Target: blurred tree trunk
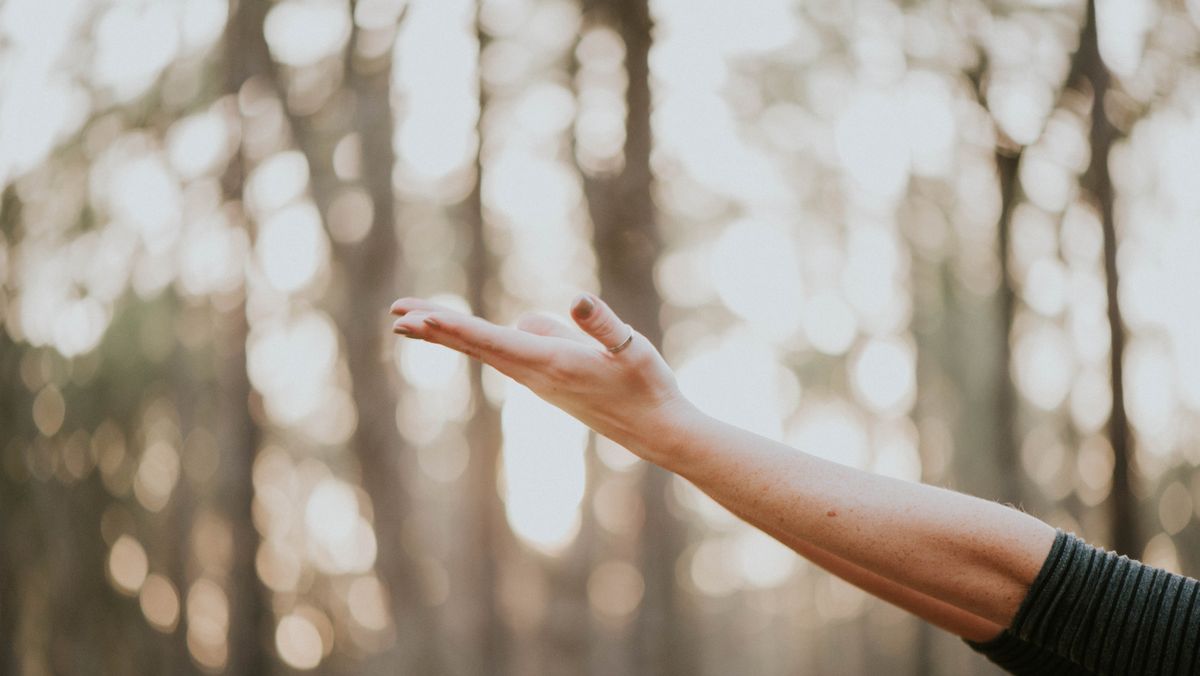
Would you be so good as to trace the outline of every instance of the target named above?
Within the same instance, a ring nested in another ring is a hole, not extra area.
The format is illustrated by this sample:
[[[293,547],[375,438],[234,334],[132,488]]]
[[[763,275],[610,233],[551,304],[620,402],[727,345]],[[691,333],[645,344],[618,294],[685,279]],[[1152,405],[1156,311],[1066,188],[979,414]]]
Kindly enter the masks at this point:
[[[1025,147],[1012,141],[996,123],[993,157],[1000,197],[1000,209],[996,223],[996,241],[998,268],[998,283],[995,300],[998,329],[995,342],[993,371],[988,420],[992,423],[987,432],[991,439],[997,472],[993,496],[1000,501],[1020,505],[1024,497],[1017,428],[1018,403],[1011,375],[1012,355],[1012,334],[1017,305],[1011,269],[1011,234],[1013,213],[1021,198],[1019,171]],[[977,102],[987,110],[986,83],[989,62],[985,51],[981,50],[979,65],[968,74]]]
[[[218,472],[229,475],[228,484],[235,488],[239,481],[249,485],[249,472],[240,462],[242,433],[237,423],[245,414],[244,410],[236,409],[226,397],[230,390],[225,381],[227,368],[217,370],[214,383],[212,363],[195,363],[195,358],[212,359],[212,353],[204,349],[194,356],[185,344],[176,344],[168,361],[167,385],[178,417],[180,465],[187,463],[186,440],[190,430],[206,426],[230,437],[218,446],[230,457],[219,457]],[[175,586],[180,598],[179,620],[175,631],[164,637],[159,646],[162,671],[181,676],[198,673],[198,668],[189,656],[185,618],[191,536],[197,499],[186,472],[181,470],[152,542],[146,544],[152,561],[160,560],[161,571]],[[230,564],[230,626],[243,630],[262,626],[259,622],[249,624],[235,614],[251,603],[257,608],[263,601],[249,589],[246,594],[235,588],[246,571],[255,576],[254,560],[250,560],[248,568],[235,558],[240,554],[237,538],[242,531],[254,532],[253,525],[236,509],[238,495],[229,494],[222,504],[232,507],[225,516],[233,534],[235,559]],[[240,639],[230,636],[230,658],[242,659],[247,653],[238,644]],[[209,313],[207,309],[176,307],[177,317],[187,313]],[[237,365],[245,380],[244,353]],[[230,661],[230,674],[242,674],[232,668],[244,666]],[[206,317],[208,326],[222,326]],[[227,409],[213,411],[223,404]],[[244,334],[241,346],[244,352]]]
[[[272,634],[273,619],[269,615],[269,594],[258,579],[255,562],[259,539],[252,517],[253,490],[252,469],[260,440],[260,431],[251,411],[253,392],[248,378],[246,344],[249,332],[245,295],[248,291],[243,285],[243,300],[229,314],[224,335],[219,336],[217,379],[220,393],[218,416],[223,422],[220,430],[219,489],[232,532],[233,548],[229,585],[230,605],[228,674],[270,674],[270,661],[265,647]],[[225,35],[225,92],[235,98],[248,80],[270,73],[271,62],[262,29],[269,4],[264,0],[232,0]],[[247,170],[242,152],[239,147],[222,177],[223,199],[240,209]],[[253,227],[247,218],[245,222],[250,241],[254,242]],[[181,598],[186,597],[187,587],[180,587]]]
[[[1092,94],[1091,125],[1089,131],[1091,161],[1082,179],[1083,187],[1090,193],[1101,216],[1104,237],[1105,269],[1112,348],[1112,387],[1114,394],[1113,412],[1109,422],[1109,434],[1115,454],[1113,487],[1110,503],[1113,541],[1124,543],[1116,548],[1123,552],[1136,555],[1141,543],[1137,525],[1137,508],[1130,477],[1134,460],[1129,446],[1130,434],[1123,399],[1123,370],[1124,328],[1117,296],[1116,239],[1113,215],[1113,190],[1108,170],[1108,157],[1116,132],[1102,106],[1110,86],[1110,75],[1101,58],[1098,47],[1094,0],[1088,0],[1077,49],[1072,56],[1059,98],[1071,90]],[[1018,437],[1016,433],[1017,401],[1010,377],[1012,330],[1017,303],[1011,281],[1011,233],[1013,212],[1021,197],[1019,170],[1025,147],[1014,143],[998,127],[995,160],[1002,202],[997,227],[1001,283],[999,301],[1005,336],[997,359],[1002,370],[997,381],[996,408],[1002,425],[996,430],[997,447],[1003,475],[1014,479],[1007,482],[1000,499],[1019,502],[1023,499]],[[983,81],[987,67],[986,54],[982,54],[979,67],[970,74],[977,100],[986,106]]]
[[[129,668],[148,661],[153,652],[151,631],[143,619],[135,598],[132,603],[117,597],[108,587],[106,579],[107,549],[101,535],[100,518],[109,501],[97,475],[92,475],[76,483],[64,486],[53,476],[37,487],[35,500],[38,526],[46,535],[43,552],[51,575],[52,617],[47,638],[48,660],[54,672],[75,674],[102,674]]]
[[[394,163],[393,124],[390,102],[391,48],[366,60],[357,51],[362,29],[354,24],[345,54],[344,87],[353,117],[350,124],[360,139],[362,183],[373,205],[370,229],[360,242],[335,245],[334,254],[345,293],[333,313],[344,338],[346,359],[352,382],[351,394],[357,408],[357,423],[350,445],[360,470],[362,486],[372,501],[377,549],[375,569],[387,591],[387,602],[400,644],[380,659],[399,657],[400,663],[391,666],[400,673],[441,673],[437,629],[423,601],[420,572],[413,553],[406,551],[401,537],[405,520],[411,513],[411,496],[405,478],[412,452],[400,436],[395,420],[396,396],[389,383],[390,346],[387,311],[401,284],[397,262],[401,256],[392,181]],[[295,114],[287,105],[287,90],[281,73],[272,64],[268,76],[283,105],[296,146],[305,156],[310,169],[313,198],[322,216],[327,220],[339,179],[331,173],[331,154],[337,140],[325,135],[344,131],[339,109],[328,104],[312,116],[325,118],[328,129],[318,129],[317,120]]]
[[[19,452],[16,441],[12,436],[9,410],[18,408],[12,404],[19,399],[12,396],[12,391],[21,385],[19,377],[13,378],[15,370],[10,367],[10,357],[5,352],[19,356],[5,331],[0,330],[0,371],[5,377],[5,414],[2,419],[5,427],[5,435],[0,440],[0,675],[19,674],[17,652],[18,616],[21,600],[17,569],[18,560],[15,522],[18,517],[18,503],[24,502],[23,491],[13,482],[9,469],[10,464],[17,461],[12,455]]]
[[[601,480],[609,471],[603,464],[597,453],[598,434],[589,433],[588,442],[585,448],[585,463],[586,481],[582,498],[580,529],[570,563],[572,567],[574,591],[579,599],[582,640],[579,650],[577,672],[588,674],[622,673],[628,671],[628,662],[621,662],[622,655],[616,648],[613,638],[603,639],[605,627],[597,622],[592,612],[588,588],[590,574],[606,554],[606,534],[599,524],[596,512],[596,499]]]
[[[1018,198],[1017,180],[1020,152],[1012,152],[1001,139],[992,151],[1001,203],[995,226],[1000,272],[996,291],[986,297],[973,292],[962,283],[963,258],[978,252],[968,252],[950,227],[943,246],[933,250],[909,245],[913,255],[912,274],[913,314],[911,329],[916,348],[918,398],[910,417],[920,430],[923,482],[951,486],[968,493],[1005,502],[1019,502],[1022,471],[1015,441],[1016,401],[1010,374],[1011,353],[1010,338],[1016,301],[1008,269],[1008,239],[1012,213]],[[930,673],[954,638],[921,621],[911,655],[911,673]],[[979,105],[986,107],[985,86],[988,64],[985,54],[980,54],[979,65],[966,74]],[[914,198],[934,200],[940,187],[915,178],[909,188]],[[908,218],[926,217],[914,210]],[[905,223],[905,229],[916,228],[916,223]]]
[[[1019,466],[1006,468],[1004,451],[998,446],[997,431],[1012,423],[997,406],[998,380],[1007,378],[1007,369],[1001,370],[999,361],[1005,351],[996,344],[1006,341],[1003,319],[994,298],[980,296],[963,287],[957,268],[962,246],[951,232],[943,249],[935,252],[914,251],[912,268],[913,312],[911,329],[916,348],[916,372],[918,397],[911,416],[920,429],[921,481],[937,485],[952,485],[955,489],[990,499],[1010,499],[1012,474],[1020,471]],[[933,671],[952,637],[921,621],[912,657],[913,673],[924,674]],[[995,359],[979,359],[980,355],[996,355]],[[913,187],[918,191],[922,185],[918,180]]]
[[[1111,76],[1099,51],[1095,0],[1087,0],[1086,19],[1078,50],[1081,75],[1090,83],[1091,101],[1089,138],[1091,153],[1089,164],[1083,176],[1083,186],[1090,195],[1099,214],[1103,233],[1104,249],[1104,269],[1107,293],[1107,307],[1110,329],[1110,360],[1112,395],[1112,408],[1108,422],[1108,435],[1114,454],[1112,487],[1108,502],[1110,510],[1112,545],[1116,551],[1133,557],[1140,556],[1144,542],[1138,522],[1138,502],[1134,488],[1136,463],[1124,399],[1123,357],[1126,339],[1126,332],[1119,303],[1117,257],[1118,244],[1114,212],[1114,192],[1109,167],[1110,152],[1118,133],[1105,112],[1105,101],[1111,89]]]
[[[218,429],[220,444],[217,493],[220,497],[220,509],[231,528],[233,548],[228,590],[230,606],[228,674],[270,674],[271,662],[267,648],[273,636],[270,595],[257,576],[256,556],[260,541],[253,519],[252,510],[254,491],[252,480],[253,465],[261,438],[259,426],[252,413],[252,407],[258,408],[258,395],[252,389],[247,375],[246,344],[248,329],[245,308],[242,303],[224,323],[224,333],[218,337],[224,348],[218,351],[218,417],[222,422]],[[181,594],[186,595],[187,587],[180,587]]]
[[[100,519],[110,501],[95,472],[78,476],[63,469],[63,449],[77,430],[86,429],[89,419],[97,414],[97,392],[87,388],[77,389],[69,382],[67,361],[51,348],[13,344],[6,330],[0,328],[0,354],[6,391],[0,419],[0,475],[0,538],[0,640],[0,669],[15,674],[41,669],[56,673],[99,674],[131,670],[137,657],[154,654],[149,630],[137,606],[116,595],[105,581],[107,549],[101,536]],[[59,388],[65,402],[65,419],[58,430],[46,437],[35,427],[32,414],[35,396],[21,374],[22,358],[31,359],[38,378]],[[0,207],[0,229],[11,242],[20,238],[22,207],[15,188],[6,188]],[[40,466],[40,472],[28,472],[31,462]]]
[[[598,525],[595,509],[596,493],[603,477],[609,472],[597,455],[598,434],[590,432],[585,450],[585,483],[581,506],[581,518],[580,529],[564,564],[565,572],[558,581],[560,592],[574,596],[578,619],[575,628],[583,633],[584,643],[576,647],[576,672],[586,674],[627,673],[632,669],[632,656],[624,648],[626,644],[621,633],[609,631],[604,627],[596,626],[587,589],[589,575],[605,550],[605,534]],[[581,0],[580,5],[583,21],[568,60],[567,74],[577,101],[581,98],[578,86],[579,65],[578,54],[579,42],[597,13],[594,0]],[[585,190],[599,190],[599,181],[590,177],[579,161],[576,136],[572,134],[570,148],[574,168],[584,183]],[[588,201],[589,211],[592,206],[589,192]]]
[[[511,555],[512,542],[498,485],[502,437],[499,411],[487,399],[483,386],[483,365],[475,360],[469,360],[470,397],[473,407],[466,434],[470,455],[467,467],[468,512],[471,529],[469,550],[472,563],[473,635],[476,642],[476,663],[472,673],[486,673],[499,676],[510,672],[509,644],[512,638],[498,608],[499,563]],[[470,193],[460,206],[461,222],[469,249],[465,265],[467,278],[467,300],[473,313],[486,318],[491,316],[496,267],[488,247],[482,199],[482,184],[485,168],[482,160],[485,135],[485,117],[489,101],[480,63],[478,84],[479,120],[476,127],[479,144],[475,160],[475,183]],[[475,20],[480,59],[490,38],[480,22],[478,5]]]
[[[626,96],[627,114],[623,169],[611,177],[584,177],[584,186],[594,231],[594,247],[597,255],[602,296],[618,315],[646,336],[659,349],[663,340],[659,314],[661,301],[653,280],[653,269],[662,249],[652,194],[651,149],[651,98],[648,57],[652,39],[652,23],[647,0],[611,0],[591,5],[611,22],[625,44]],[[646,518],[641,534],[639,567],[645,579],[645,592],[634,626],[636,674],[695,674],[697,667],[690,623],[675,584],[675,564],[686,543],[684,527],[667,509],[670,474],[657,466],[647,466],[641,489]]]
[[[179,597],[179,616],[175,630],[163,638],[161,650],[163,654],[163,670],[174,675],[182,676],[198,673],[198,667],[190,658],[187,643],[186,598],[189,587],[188,569],[189,545],[194,519],[196,498],[185,476],[181,477],[171,499],[170,514],[167,521],[169,530],[161,536],[166,555],[162,573],[174,585]],[[235,540],[239,532],[239,525],[230,523]],[[240,563],[234,560],[232,573],[237,576]],[[237,600],[231,602],[231,612],[239,605]],[[240,673],[230,670],[231,675]],[[235,552],[239,544],[235,542]],[[270,672],[263,670],[264,676]]]
[[[19,568],[23,547],[18,536],[22,506],[27,502],[26,491],[20,478],[25,462],[21,455],[21,430],[28,427],[28,422],[21,420],[21,412],[28,410],[29,393],[19,374],[22,352],[10,337],[0,314],[0,385],[3,389],[5,406],[0,406],[0,675],[20,674],[17,641],[19,629],[18,610],[22,604]],[[20,221],[21,205],[15,186],[10,183],[0,195],[0,236],[11,242]],[[0,308],[8,309],[7,292],[0,283]]]
[[[1012,143],[1006,137],[998,139],[994,154],[1001,199],[1000,213],[997,222],[997,245],[999,265],[997,299],[1000,327],[997,343],[993,398],[995,403],[994,428],[995,453],[1000,470],[999,500],[1019,505],[1023,502],[1023,471],[1020,461],[1016,430],[1017,422],[1017,399],[1011,374],[1012,356],[1012,335],[1016,309],[1016,296],[1013,286],[1011,266],[1011,234],[1013,213],[1020,198],[1018,174],[1024,148]],[[1004,135],[997,129],[997,135]]]
[[[375,567],[389,592],[389,606],[399,637],[397,673],[432,674],[440,672],[436,629],[422,600],[421,579],[413,554],[406,550],[401,536],[405,519],[411,514],[411,495],[405,479],[410,449],[400,436],[396,423],[396,395],[390,386],[391,340],[387,310],[399,291],[398,261],[400,256],[392,178],[395,161],[393,146],[393,121],[390,103],[391,49],[368,60],[355,52],[362,31],[355,25],[346,51],[346,83],[353,102],[354,124],[361,140],[361,178],[373,204],[372,224],[366,236],[358,243],[339,246],[336,251],[345,279],[346,292],[339,323],[344,334],[353,395],[359,414],[351,445],[361,469],[363,485],[373,503],[378,554]],[[322,213],[328,214],[327,204],[320,204]]]
[[[996,300],[999,328],[996,342],[992,398],[994,413],[991,417],[993,424],[994,453],[999,470],[996,498],[1002,502],[1020,505],[1024,502],[1024,473],[1020,460],[1018,434],[1018,402],[1012,375],[1012,343],[1017,304],[1011,265],[1011,239],[1013,214],[1021,198],[1019,171],[1025,148],[1012,142],[1001,130],[997,129],[997,143],[993,153],[1001,202],[996,227],[997,236],[998,284]]]

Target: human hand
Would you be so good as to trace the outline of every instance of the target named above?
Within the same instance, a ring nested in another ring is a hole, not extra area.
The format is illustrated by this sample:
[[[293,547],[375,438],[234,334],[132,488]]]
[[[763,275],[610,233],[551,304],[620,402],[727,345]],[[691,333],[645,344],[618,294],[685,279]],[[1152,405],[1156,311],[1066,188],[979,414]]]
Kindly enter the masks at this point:
[[[675,431],[680,430],[695,410],[681,394],[671,369],[647,338],[621,321],[606,303],[590,294],[582,294],[573,301],[570,314],[582,332],[546,314],[529,313],[521,317],[515,329],[501,326],[422,299],[405,297],[392,304],[391,313],[399,316],[392,327],[395,333],[443,345],[483,362],[529,388],[535,394],[585,423],[589,427],[657,465],[669,460]],[[608,350],[630,341],[617,351]]]

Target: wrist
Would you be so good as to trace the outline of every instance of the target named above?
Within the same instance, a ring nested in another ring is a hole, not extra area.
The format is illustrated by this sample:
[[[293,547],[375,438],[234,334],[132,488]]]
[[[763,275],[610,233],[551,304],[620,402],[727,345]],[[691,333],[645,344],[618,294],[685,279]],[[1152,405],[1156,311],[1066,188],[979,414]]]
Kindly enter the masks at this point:
[[[663,402],[650,416],[650,423],[645,426],[634,443],[635,447],[630,449],[645,460],[672,472],[679,473],[680,469],[687,465],[689,455],[695,451],[697,447],[693,440],[695,431],[707,416],[682,395]]]

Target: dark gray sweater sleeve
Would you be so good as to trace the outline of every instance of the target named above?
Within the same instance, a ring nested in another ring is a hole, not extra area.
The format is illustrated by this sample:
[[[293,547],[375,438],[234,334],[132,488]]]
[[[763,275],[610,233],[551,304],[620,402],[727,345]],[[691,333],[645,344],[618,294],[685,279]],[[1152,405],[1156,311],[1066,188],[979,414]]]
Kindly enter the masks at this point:
[[[1090,545],[1060,529],[1047,558],[1007,631],[992,642],[970,645],[1001,666],[1017,674],[1097,673],[1102,674],[1200,674],[1197,651],[1200,644],[1200,605],[1197,580],[1165,571]],[[1067,661],[1056,665],[1050,664],[1056,658]]]
[[[1018,638],[1008,630],[1004,630],[998,637],[986,642],[965,641],[971,648],[984,655],[987,659],[1010,673],[1022,676],[1084,676],[1092,673],[1083,667],[1050,651],[1033,645]]]

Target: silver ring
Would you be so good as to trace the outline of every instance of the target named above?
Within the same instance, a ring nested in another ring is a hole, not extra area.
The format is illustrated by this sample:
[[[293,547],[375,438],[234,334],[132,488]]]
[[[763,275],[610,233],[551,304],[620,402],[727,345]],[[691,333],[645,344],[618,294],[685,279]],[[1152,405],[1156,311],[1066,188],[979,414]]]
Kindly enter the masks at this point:
[[[611,353],[615,354],[627,348],[632,342],[634,335],[632,327],[630,327],[630,332],[627,338],[619,344],[613,347],[608,347],[607,350]]]

